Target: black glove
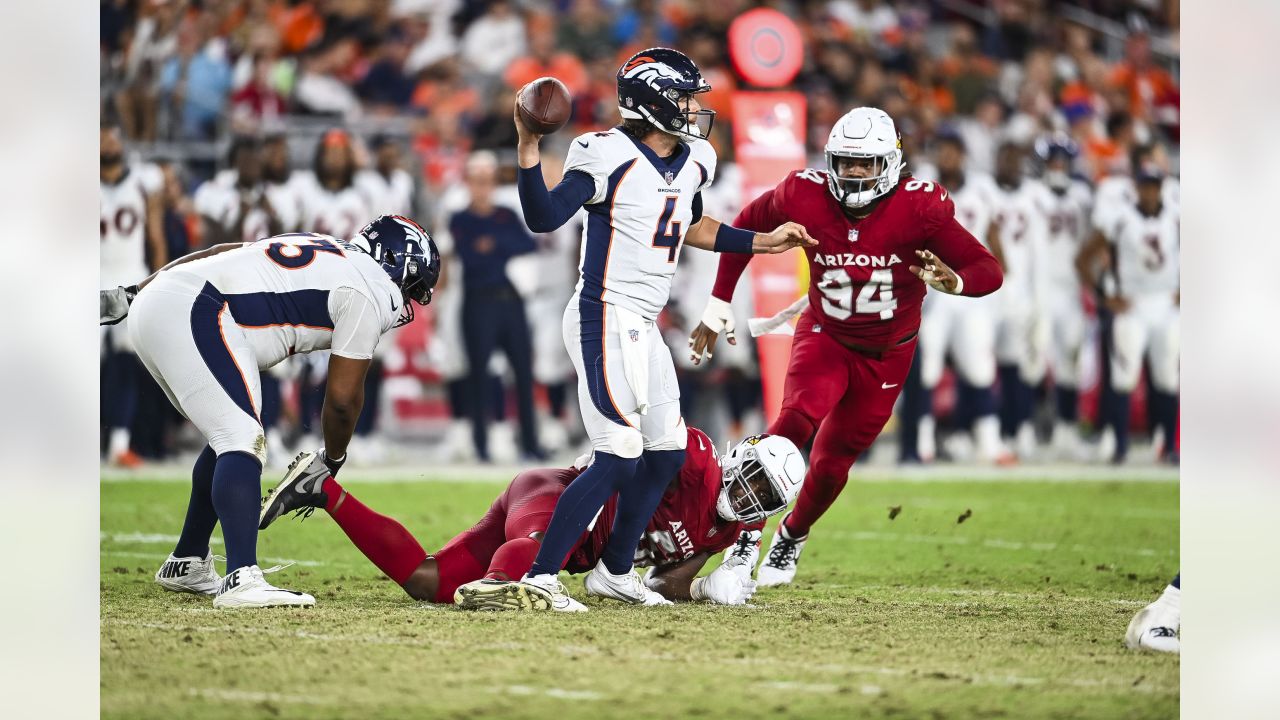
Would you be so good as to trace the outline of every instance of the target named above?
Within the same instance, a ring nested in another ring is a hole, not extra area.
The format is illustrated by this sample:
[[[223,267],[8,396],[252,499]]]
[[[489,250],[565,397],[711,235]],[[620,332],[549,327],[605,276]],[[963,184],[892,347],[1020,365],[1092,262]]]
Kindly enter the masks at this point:
[[[348,455],[344,454],[341,458],[334,459],[329,456],[326,450],[321,448],[321,458],[329,470],[331,475],[336,476],[341,468],[346,462]]]

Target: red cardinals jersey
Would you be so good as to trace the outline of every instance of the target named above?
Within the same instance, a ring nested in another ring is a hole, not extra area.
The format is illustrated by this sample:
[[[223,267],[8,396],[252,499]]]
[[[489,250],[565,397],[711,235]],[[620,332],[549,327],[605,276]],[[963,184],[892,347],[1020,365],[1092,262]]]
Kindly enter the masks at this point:
[[[879,200],[868,216],[852,220],[828,189],[826,172],[809,168],[793,173],[745,207],[735,220],[734,226],[765,233],[788,221],[800,223],[819,243],[805,250],[810,264],[810,310],[821,322],[822,331],[862,346],[893,346],[918,330],[921,306],[927,286],[908,269],[922,264],[915,251],[928,248],[962,277],[964,295],[981,296],[998,289],[1002,276],[996,259],[954,219],[954,206],[948,192],[939,184],[903,177],[896,188]],[[713,295],[727,301],[751,255],[725,254],[721,258]]]
[[[719,460],[711,440],[700,430],[689,426],[685,461],[679,474],[668,489],[648,525],[636,551],[635,564],[640,567],[672,565],[702,553],[718,553],[733,544],[743,527],[741,523],[726,521],[718,515],[715,505],[722,484]],[[572,573],[586,572],[596,565],[609,538],[616,510],[617,500],[616,495],[608,500],[594,523],[567,558],[565,569]],[[566,486],[579,474],[575,472],[561,480]]]

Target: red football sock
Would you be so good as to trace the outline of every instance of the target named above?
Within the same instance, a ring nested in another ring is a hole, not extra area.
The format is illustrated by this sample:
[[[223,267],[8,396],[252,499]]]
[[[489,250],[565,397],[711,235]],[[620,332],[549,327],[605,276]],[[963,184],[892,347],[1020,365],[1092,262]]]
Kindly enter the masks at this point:
[[[540,546],[538,541],[528,537],[523,537],[508,541],[499,547],[492,557],[485,578],[505,580],[519,580],[528,572],[534,561]]]
[[[328,495],[328,503],[325,509],[358,549],[385,574],[398,584],[403,585],[428,555],[412,535],[396,520],[373,511],[355,498],[330,477],[324,481],[323,490]]]

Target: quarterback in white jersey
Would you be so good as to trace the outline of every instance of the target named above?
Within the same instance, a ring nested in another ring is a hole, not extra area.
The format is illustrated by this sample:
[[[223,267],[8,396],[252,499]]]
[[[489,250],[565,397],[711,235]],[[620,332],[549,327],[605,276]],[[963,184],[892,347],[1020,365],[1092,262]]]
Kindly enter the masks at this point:
[[[1064,137],[1038,142],[1037,153],[1044,162],[1043,181],[1050,190],[1045,275],[1048,284],[1046,296],[1050,341],[1049,363],[1052,368],[1056,400],[1057,421],[1053,435],[1053,445],[1068,458],[1078,455],[1080,447],[1078,424],[1078,392],[1081,370],[1081,355],[1086,333],[1086,319],[1075,261],[1089,234],[1089,225],[1092,208],[1092,191],[1089,184],[1070,175],[1071,160],[1078,154],[1076,146],[1069,138]]]
[[[350,136],[343,130],[335,129],[327,132],[317,145],[313,171],[302,171],[294,174],[290,183],[298,198],[301,211],[300,230],[312,232],[346,238],[353,236],[370,213],[365,197],[356,186],[354,156]]]
[[[312,460],[294,463],[289,478],[313,472],[317,483],[340,469],[363,403],[364,379],[380,337],[394,326],[413,320],[412,303],[427,304],[439,272],[439,256],[428,234],[411,219],[385,215],[368,224],[350,242],[315,234],[280,235],[255,242],[218,245],[175,261],[134,287],[103,291],[101,320],[106,324],[130,317],[129,331],[140,358],[177,409],[201,431],[208,443],[193,472],[193,491],[185,525],[175,549],[155,578],[165,589],[213,595],[215,608],[315,604],[312,596],[271,587],[257,564],[256,549],[261,473],[267,449],[262,425],[259,372],[296,353],[332,350],[322,421],[326,446]],[[227,576],[219,580],[208,549],[209,534],[220,521],[227,553]]]
[[[684,243],[714,251],[775,252],[815,243],[799,225],[788,223],[769,235],[740,230],[703,215],[700,193],[714,178],[717,157],[706,139],[715,112],[701,108],[696,96],[711,89],[696,66],[684,53],[661,47],[638,52],[617,71],[621,127],[582,135],[570,142],[563,180],[549,193],[540,168],[539,136],[523,124],[516,105],[520,199],[527,226],[536,233],[556,230],[584,207],[587,213],[580,255],[580,278],[563,317],[564,342],[579,377],[579,405],[595,453],[592,465],[564,492],[530,573],[514,592],[543,597],[540,607],[582,607],[565,594],[556,577],[565,556],[609,496],[620,491],[618,511],[608,548],[586,582],[591,593],[633,603],[666,604],[643,584],[632,566],[634,549],[672,474],[682,465],[687,434],[679,408],[679,392],[672,359],[655,323],[669,298],[671,282]]]
[[[972,418],[971,429],[978,459],[988,463],[1005,459],[995,412],[996,340],[1001,295],[995,293],[979,298],[957,296],[945,293],[928,293],[924,300],[919,334],[918,357],[921,385],[927,393],[938,386],[948,355],[963,384],[959,411]],[[1002,252],[998,225],[993,221],[1000,191],[992,177],[986,173],[966,170],[965,141],[957,134],[942,134],[938,139],[936,166],[922,168],[915,176],[923,180],[936,180],[947,189],[954,204],[956,220],[1000,260]],[[929,463],[936,455],[936,422],[930,410],[931,400],[921,403],[916,452],[920,461]],[[960,459],[965,456],[959,443],[952,446],[952,455]]]
[[[1145,358],[1149,369],[1152,388],[1151,412],[1163,434],[1165,459],[1177,460],[1170,450],[1177,425],[1177,395],[1179,387],[1179,322],[1180,286],[1179,275],[1180,215],[1178,206],[1164,201],[1164,176],[1157,168],[1140,168],[1135,179],[1137,202],[1110,213],[1108,223],[1081,253],[1082,273],[1095,266],[1101,257],[1110,270],[1103,284],[1107,289],[1106,306],[1116,314],[1112,325],[1113,350],[1110,365],[1111,384],[1117,395],[1113,417],[1105,419],[1115,432],[1116,446],[1113,462],[1124,461],[1128,447],[1129,396],[1136,387]],[[1086,276],[1082,282],[1093,280]]]

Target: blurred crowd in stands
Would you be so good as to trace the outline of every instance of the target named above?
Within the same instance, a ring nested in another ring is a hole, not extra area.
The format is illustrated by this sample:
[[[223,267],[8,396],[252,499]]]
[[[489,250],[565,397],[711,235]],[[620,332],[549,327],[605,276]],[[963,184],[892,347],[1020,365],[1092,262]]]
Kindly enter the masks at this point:
[[[385,435],[446,427],[442,458],[491,457],[483,425],[503,434],[499,459],[532,458],[570,446],[581,433],[571,392],[572,371],[559,340],[559,313],[576,280],[577,239],[572,226],[544,237],[507,227],[520,249],[487,249],[511,219],[489,206],[519,211],[514,191],[512,102],[519,87],[545,74],[563,80],[574,98],[571,126],[544,143],[544,170],[555,183],[564,146],[575,134],[617,124],[615,72],[623,59],[645,47],[666,45],[690,54],[714,88],[702,104],[719,111],[711,140],[721,157],[721,185],[734,182],[731,94],[749,87],[735,71],[726,42],[729,23],[751,7],[772,7],[795,19],[804,36],[805,63],[793,86],[808,97],[807,139],[811,162],[818,164],[831,125],[854,105],[881,106],[899,123],[908,165],[927,158],[941,133],[962,137],[972,171],[994,172],[998,145],[1008,140],[1030,147],[1043,136],[1069,137],[1077,148],[1071,172],[1091,182],[1128,173],[1135,148],[1159,145],[1168,170],[1176,172],[1179,127],[1178,0],[899,0],[700,1],[696,0],[101,0],[101,110],[105,125],[122,140],[129,162],[159,169],[164,244],[169,258],[218,242],[299,230],[349,235],[379,211],[409,214],[423,222],[452,257],[434,313],[384,344],[385,389],[373,412],[398,421]],[[750,350],[710,371],[683,368],[691,422],[732,432],[762,427]],[[511,280],[497,292],[520,300],[533,322],[485,339],[464,336],[445,316],[479,312],[462,289],[450,297],[449,285],[469,277],[493,277],[494,268]],[[309,441],[322,363],[281,369],[283,428],[272,447],[277,462],[290,442]],[[676,348],[701,308],[676,297],[668,321]],[[183,441],[177,421],[168,433],[137,448],[143,456],[162,457]],[[719,214],[732,218],[744,200],[730,187],[720,197]],[[352,458],[386,456],[373,439]],[[689,263],[689,273],[714,273],[712,263]],[[154,397],[137,412],[165,412]],[[507,415],[537,427],[506,428]],[[554,335],[540,339],[538,327],[552,324]],[[715,385],[714,402],[698,389]],[[468,353],[485,368],[469,370]]]

